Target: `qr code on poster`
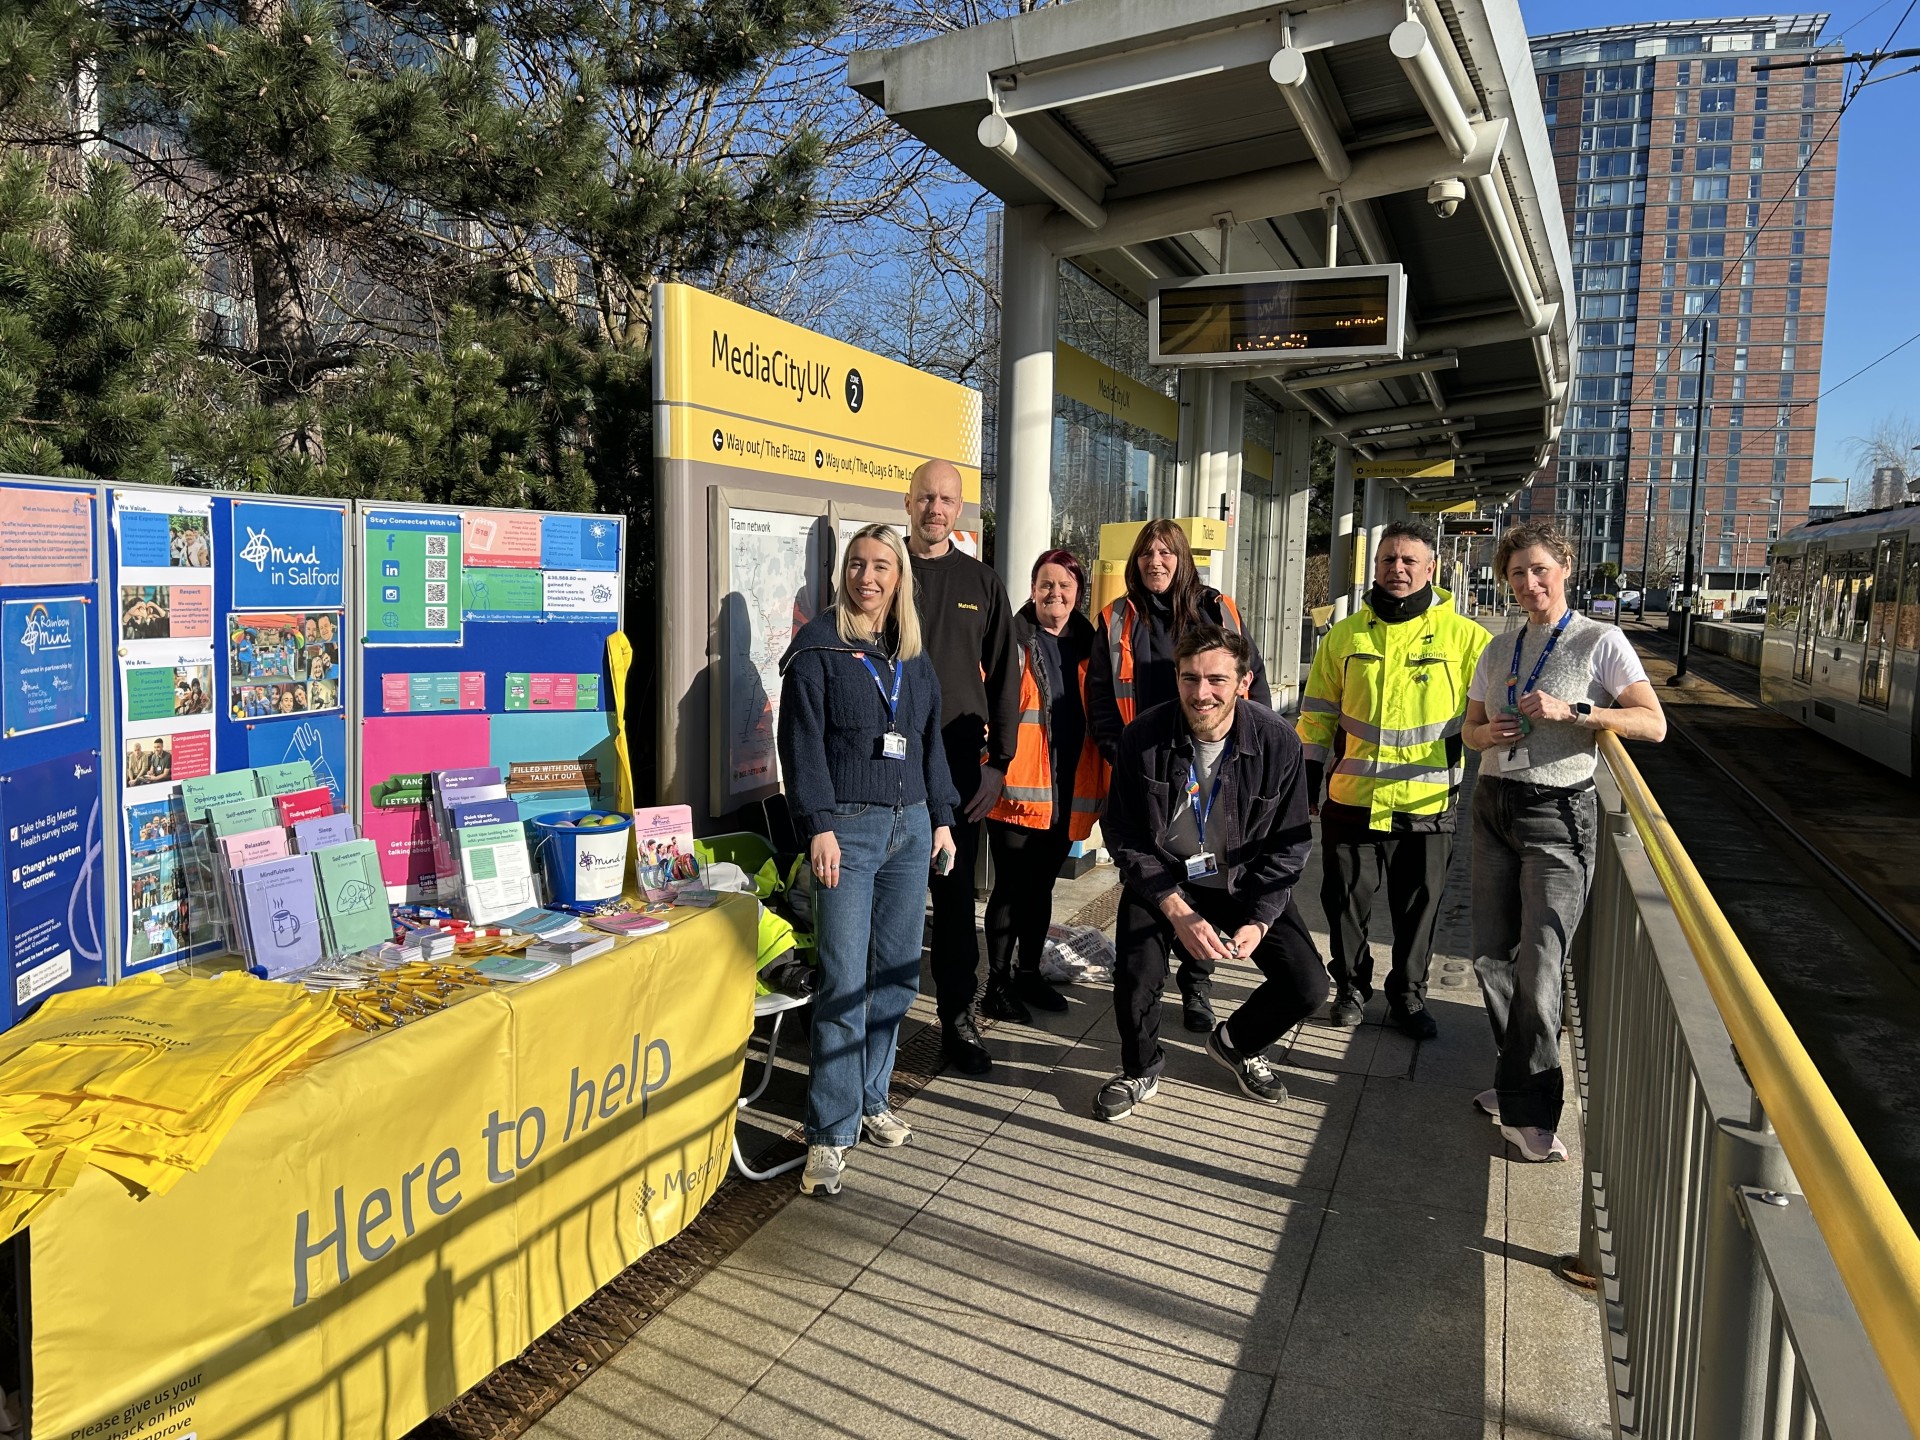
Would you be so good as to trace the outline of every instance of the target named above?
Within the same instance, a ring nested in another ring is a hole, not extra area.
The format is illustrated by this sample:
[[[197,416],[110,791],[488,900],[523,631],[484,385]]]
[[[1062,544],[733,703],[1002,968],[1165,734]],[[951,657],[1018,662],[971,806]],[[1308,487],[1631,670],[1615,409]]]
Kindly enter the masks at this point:
[[[425,600],[431,604],[445,604],[448,599],[448,585],[444,582],[437,583],[427,583],[425,587]]]
[[[425,629],[443,629],[448,628],[448,611],[444,608],[429,608],[425,610]]]
[[[448,555],[448,537],[444,535],[430,535],[425,538],[425,555],[430,556],[438,556],[443,557]]]
[[[425,572],[427,580],[445,581],[448,577],[448,561],[444,559],[427,559],[425,563]]]

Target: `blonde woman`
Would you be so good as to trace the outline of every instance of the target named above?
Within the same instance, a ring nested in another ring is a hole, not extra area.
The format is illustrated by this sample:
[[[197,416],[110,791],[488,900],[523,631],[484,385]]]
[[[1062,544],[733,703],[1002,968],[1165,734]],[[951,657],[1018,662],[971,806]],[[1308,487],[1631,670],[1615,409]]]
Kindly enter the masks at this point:
[[[890,1148],[908,1142],[912,1132],[887,1106],[899,1026],[917,992],[929,867],[950,868],[954,849],[950,826],[959,798],[950,778],[940,733],[941,696],[937,675],[923,648],[906,551],[890,526],[868,525],[846,545],[834,606],[803,626],[783,658],[778,743],[785,792],[813,871],[818,978],[813,1014],[804,1193],[838,1194],[847,1150],[863,1138]]]

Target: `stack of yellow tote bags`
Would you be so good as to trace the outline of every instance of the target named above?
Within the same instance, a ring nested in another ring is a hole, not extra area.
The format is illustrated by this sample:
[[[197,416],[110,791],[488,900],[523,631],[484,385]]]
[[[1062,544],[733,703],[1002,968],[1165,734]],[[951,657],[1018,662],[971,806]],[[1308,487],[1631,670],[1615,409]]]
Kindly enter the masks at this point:
[[[88,1164],[112,1174],[137,1197],[164,1194],[183,1174],[202,1167],[245,1109],[267,1084],[310,1051],[348,1030],[324,997],[236,973],[212,979],[149,976],[53,997],[31,1018],[0,1035],[0,1240],[26,1227],[39,1209],[71,1187]]]

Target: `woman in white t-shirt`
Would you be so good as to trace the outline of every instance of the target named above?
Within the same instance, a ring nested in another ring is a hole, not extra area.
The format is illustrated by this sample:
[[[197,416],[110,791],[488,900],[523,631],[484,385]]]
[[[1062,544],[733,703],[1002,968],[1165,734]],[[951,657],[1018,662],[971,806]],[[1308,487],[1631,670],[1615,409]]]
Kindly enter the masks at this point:
[[[1563,966],[1591,884],[1598,823],[1593,781],[1598,731],[1610,730],[1625,739],[1659,742],[1667,730],[1664,715],[1637,656],[1618,627],[1573,614],[1564,595],[1574,555],[1564,536],[1547,524],[1525,524],[1505,531],[1496,550],[1495,571],[1508,581],[1528,623],[1487,646],[1469,685],[1462,739],[1483,756],[1472,804],[1472,935],[1476,967],[1498,1047],[1494,1086],[1474,1102],[1501,1123],[1502,1132],[1529,1161],[1566,1160],[1567,1152],[1556,1131],[1565,1092],[1558,1048]]]

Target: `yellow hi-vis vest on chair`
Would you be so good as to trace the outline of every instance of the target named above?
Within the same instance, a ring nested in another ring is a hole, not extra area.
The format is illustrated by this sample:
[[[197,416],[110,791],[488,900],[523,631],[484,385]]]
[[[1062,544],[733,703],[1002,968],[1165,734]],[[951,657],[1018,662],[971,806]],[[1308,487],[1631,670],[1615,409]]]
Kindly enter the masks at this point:
[[[1491,633],[1454,609],[1451,593],[1435,587],[1433,602],[1421,616],[1390,625],[1364,605],[1329,631],[1316,654],[1295,725],[1308,761],[1329,767],[1329,800],[1367,811],[1370,830],[1390,831],[1394,814],[1435,818],[1446,813],[1465,773],[1458,738],[1467,702],[1467,687]],[[1336,752],[1336,731],[1344,738]]]

